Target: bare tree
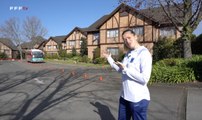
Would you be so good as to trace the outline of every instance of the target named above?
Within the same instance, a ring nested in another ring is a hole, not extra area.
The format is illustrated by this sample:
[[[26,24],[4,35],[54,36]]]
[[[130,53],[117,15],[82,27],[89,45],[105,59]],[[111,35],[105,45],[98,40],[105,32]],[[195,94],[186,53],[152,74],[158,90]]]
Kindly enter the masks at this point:
[[[47,29],[43,27],[40,20],[36,17],[28,17],[24,20],[23,25],[23,31],[25,32],[23,32],[25,36],[28,40],[32,40],[32,38],[39,36],[44,37],[47,33]]]
[[[20,57],[22,61],[22,54],[21,43],[23,42],[22,39],[20,27],[20,21],[16,18],[12,18],[10,19],[4,22],[6,23],[1,26],[0,27],[0,32],[1,36],[5,38],[10,38],[8,39],[12,40],[15,45],[18,45],[19,53],[20,51]]]
[[[175,26],[176,30],[180,32],[181,33],[181,37],[183,41],[183,50],[184,58],[188,58],[192,57],[191,46],[191,37],[194,30],[195,30],[202,19],[202,0],[118,0],[119,3],[125,3],[129,4],[137,9],[151,9],[157,7],[161,7],[165,15],[168,19],[168,21],[172,23]],[[152,10],[151,13],[152,15]]]
[[[27,17],[25,21],[24,19],[23,26],[21,26],[19,19],[15,18],[10,18],[9,20],[5,21],[5,24],[1,25],[0,28],[0,36],[2,37],[11,39],[15,45],[18,45],[19,53],[20,51],[20,57],[22,61],[22,49],[21,45],[26,38],[28,39],[26,40],[34,40],[31,38],[37,38],[38,36],[42,37],[46,35],[47,34],[47,30],[43,27],[39,19],[35,17]]]

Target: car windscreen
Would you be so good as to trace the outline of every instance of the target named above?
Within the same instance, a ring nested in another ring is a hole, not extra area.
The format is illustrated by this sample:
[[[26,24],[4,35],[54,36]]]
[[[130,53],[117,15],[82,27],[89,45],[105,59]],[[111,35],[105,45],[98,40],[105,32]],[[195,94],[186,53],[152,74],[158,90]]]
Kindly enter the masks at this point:
[[[38,52],[34,51],[33,54],[33,58],[43,58],[43,53],[42,52]]]

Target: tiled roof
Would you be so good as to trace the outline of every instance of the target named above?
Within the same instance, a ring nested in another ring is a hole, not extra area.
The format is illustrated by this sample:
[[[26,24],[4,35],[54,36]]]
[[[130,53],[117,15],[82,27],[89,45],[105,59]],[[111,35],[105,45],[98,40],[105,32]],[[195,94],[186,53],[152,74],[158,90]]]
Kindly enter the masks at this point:
[[[136,9],[123,3],[121,4],[113,11],[110,14],[106,15],[103,16],[95,22],[89,26],[87,31],[98,31],[100,26],[102,25],[108,20],[116,13],[120,10],[123,9],[127,10],[128,11],[132,11],[134,13],[138,14],[147,19],[150,20],[155,23],[160,24],[169,24],[171,23],[169,19],[165,16],[165,14],[162,9],[161,7],[149,9],[140,10],[136,10]],[[181,20],[182,13],[176,12],[176,8],[172,7],[169,9],[172,9],[173,13],[177,13],[173,15],[178,18],[181,22],[182,18]]]
[[[39,44],[38,49],[42,48],[40,47],[44,47],[44,45],[49,41],[47,40],[44,41],[40,43],[42,44]]]
[[[99,19],[91,25],[89,26],[89,30],[94,31],[92,30],[97,31],[95,30],[99,29],[100,25],[101,26],[115,14],[119,11],[119,10],[124,9],[128,11],[133,11],[135,13],[139,13],[139,11],[135,9],[134,8],[127,5],[123,3],[121,4],[114,10],[109,14],[107,15],[105,15]],[[147,16],[141,15],[145,17]]]
[[[92,24],[87,28],[87,32],[99,31],[99,27],[100,27],[108,20],[116,13],[121,9],[127,9],[129,11],[133,10],[131,11],[138,13],[139,13],[139,11],[123,3],[121,4],[114,10],[109,14],[107,15],[102,16],[102,17]],[[142,16],[147,17],[145,15]]]
[[[40,36],[36,36],[38,37],[33,37],[31,41],[29,42],[25,42],[21,44],[21,47],[24,49],[33,49],[34,45],[38,44],[39,45],[44,41],[45,41],[47,40]]]
[[[164,12],[163,11],[161,7],[153,8],[151,9],[137,10],[134,8],[123,3],[122,3],[113,11],[110,14],[106,15],[103,16],[88,27],[86,28],[82,28],[76,27],[67,35],[65,39],[70,35],[76,30],[78,30],[84,34],[85,36],[86,34],[86,32],[94,32],[99,31],[99,27],[100,27],[115,14],[120,10],[122,9],[137,14],[141,15],[142,17],[152,21],[153,22],[159,25],[164,24],[171,24],[171,21],[166,17]],[[173,15],[180,21],[182,21],[182,13],[176,12],[177,11],[176,8],[172,7],[169,8],[172,9],[173,13],[177,13]]]
[[[67,36],[63,35],[61,36],[50,37],[49,40],[51,39],[57,43],[58,45],[62,43],[64,40],[65,42],[65,37]]]
[[[17,48],[10,39],[4,38],[0,38],[0,42],[2,43],[13,50],[19,50]]]
[[[139,12],[144,15],[148,17],[148,18],[153,20],[159,23],[160,24],[170,24],[171,22],[168,17],[167,17],[165,13],[161,7],[157,7],[155,8],[140,10]],[[182,21],[183,16],[182,12],[180,12],[177,8],[177,7],[171,6],[170,9],[171,13],[173,16],[174,17],[179,20],[178,25],[180,21],[181,23]],[[183,7],[180,5],[179,5],[178,7]],[[177,22],[176,20],[175,22]]]
[[[103,24],[103,20],[104,22],[107,18],[108,20],[109,15],[105,15],[103,16],[95,22],[88,27],[87,31],[98,31],[100,26]]]

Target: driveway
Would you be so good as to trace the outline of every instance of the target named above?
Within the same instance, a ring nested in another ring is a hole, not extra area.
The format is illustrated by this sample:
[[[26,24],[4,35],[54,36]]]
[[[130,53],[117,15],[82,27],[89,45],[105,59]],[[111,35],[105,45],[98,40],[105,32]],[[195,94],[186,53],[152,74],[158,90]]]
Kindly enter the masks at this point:
[[[72,65],[67,65],[47,63],[33,64],[25,62],[13,61],[0,61],[0,119],[3,120],[72,120],[117,120],[118,103],[120,88],[120,75],[111,69],[105,67],[95,68]],[[198,120],[201,116],[200,112],[202,107],[200,102],[202,94],[201,87],[197,86],[181,85],[155,84],[153,85],[148,85],[151,93],[151,100],[148,112],[148,120]]]

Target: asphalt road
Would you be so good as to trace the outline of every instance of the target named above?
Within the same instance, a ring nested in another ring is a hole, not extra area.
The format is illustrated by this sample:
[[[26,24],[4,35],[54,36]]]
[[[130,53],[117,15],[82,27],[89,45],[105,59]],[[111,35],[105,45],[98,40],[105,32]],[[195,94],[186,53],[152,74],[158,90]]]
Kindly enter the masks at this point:
[[[118,103],[120,88],[120,75],[111,69],[106,67],[94,68],[72,65],[66,65],[46,63],[33,64],[31,63],[15,61],[0,61],[0,120],[117,120]],[[148,112],[148,120],[196,120],[201,117],[200,112],[202,107],[200,103],[201,98],[199,94],[202,93],[201,89],[199,88],[193,90],[192,88],[183,86],[159,85],[150,85],[149,87],[151,94],[151,100]]]
[[[0,117],[1,120],[33,120],[31,119],[40,120],[106,120],[115,120],[117,116],[117,111],[120,83],[116,73],[110,73],[110,70],[103,68],[96,69],[92,68],[68,65],[68,66],[47,63],[33,64],[24,62],[6,61],[1,61],[0,64]]]

